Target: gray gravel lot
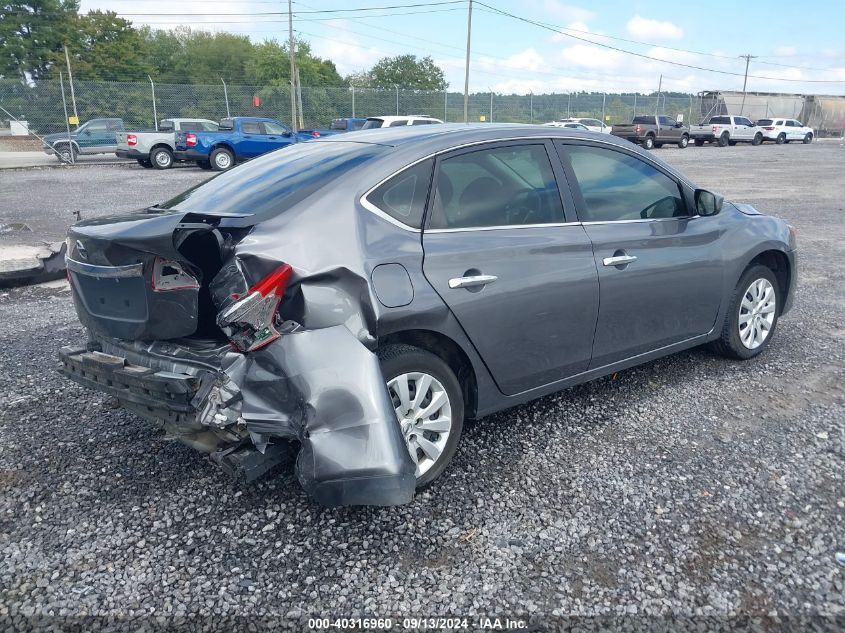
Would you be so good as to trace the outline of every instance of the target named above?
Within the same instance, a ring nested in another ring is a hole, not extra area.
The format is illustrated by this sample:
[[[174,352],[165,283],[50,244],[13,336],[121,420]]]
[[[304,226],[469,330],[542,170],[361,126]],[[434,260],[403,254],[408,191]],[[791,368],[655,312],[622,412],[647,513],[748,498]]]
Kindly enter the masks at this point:
[[[801,263],[798,300],[766,353],[748,363],[730,362],[699,349],[679,354],[469,424],[452,467],[440,481],[405,507],[324,510],[310,502],[284,467],[277,477],[248,486],[234,483],[191,450],[168,439],[105,398],[60,378],[54,370],[58,348],[85,340],[64,288],[28,288],[0,294],[0,520],[0,617],[16,631],[31,627],[33,615],[132,618],[213,616],[210,626],[220,628],[238,616],[298,616],[538,614],[545,616],[627,615],[615,623],[649,628],[666,618],[763,618],[763,628],[805,630],[801,618],[816,617],[815,627],[841,630],[845,616],[845,567],[835,561],[835,552],[845,550],[845,194],[845,147],[837,142],[802,145],[658,150],[658,154],[705,186],[789,220],[798,228]],[[209,175],[193,168],[161,173],[122,166],[0,174],[0,217],[61,233],[73,208],[92,214],[135,208],[163,198]]]

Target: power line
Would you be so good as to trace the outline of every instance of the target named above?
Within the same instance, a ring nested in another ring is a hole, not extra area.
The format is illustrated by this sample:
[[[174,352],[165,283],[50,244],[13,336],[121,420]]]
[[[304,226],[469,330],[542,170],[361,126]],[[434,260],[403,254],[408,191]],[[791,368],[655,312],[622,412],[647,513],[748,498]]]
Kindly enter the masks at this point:
[[[510,13],[476,0],[477,4],[487,8],[496,13],[550,31],[597,46],[608,49],[657,62],[719,74],[743,77],[745,73],[739,73],[663,59],[649,55],[598,42],[568,33],[556,28],[537,21]],[[747,75],[752,78],[765,80],[806,83],[845,83],[845,80],[829,80],[797,79],[770,77],[765,76]]]

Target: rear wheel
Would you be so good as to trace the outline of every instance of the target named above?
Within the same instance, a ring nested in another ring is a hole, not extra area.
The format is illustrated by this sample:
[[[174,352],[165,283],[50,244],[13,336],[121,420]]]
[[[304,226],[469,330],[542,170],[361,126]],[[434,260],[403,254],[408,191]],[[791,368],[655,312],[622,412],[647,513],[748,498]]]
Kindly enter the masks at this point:
[[[752,145],[757,146],[763,143],[763,137],[761,133],[756,133],[752,141]]]
[[[679,141],[678,143],[678,147],[682,149],[685,149],[688,145],[689,141],[689,137],[685,135],[683,135]]]
[[[174,158],[172,153],[169,148],[161,147],[154,149],[150,156],[150,161],[155,168],[161,170],[170,168],[173,164]]]
[[[786,138],[784,133],[782,133],[777,136],[776,140],[776,144],[783,144],[786,142]]]
[[[642,146],[646,149],[650,150],[654,148],[655,144],[653,135],[649,134],[645,138],[642,143]]]
[[[730,141],[729,140],[729,136],[726,132],[719,137],[718,142],[718,146],[720,147],[724,147],[728,145]]]
[[[234,158],[232,154],[228,149],[222,148],[217,148],[211,153],[210,160],[212,169],[216,171],[224,171],[230,169],[234,164]]]
[[[804,144],[808,144],[812,142],[812,138],[813,138],[811,133],[807,133],[804,138],[803,141]]]
[[[774,334],[778,319],[780,307],[780,299],[777,280],[771,269],[762,265],[755,265],[746,271],[739,280],[728,308],[720,338],[711,345],[716,352],[728,357],[743,360],[749,359],[761,353],[769,343]]]
[[[695,139],[694,142],[695,146],[699,147],[703,146],[705,141],[702,139]]]
[[[401,431],[412,459],[416,466],[417,489],[423,488],[440,476],[454,456],[463,427],[464,402],[459,382],[450,367],[439,357],[427,351],[408,345],[390,345],[379,350],[380,363]]]

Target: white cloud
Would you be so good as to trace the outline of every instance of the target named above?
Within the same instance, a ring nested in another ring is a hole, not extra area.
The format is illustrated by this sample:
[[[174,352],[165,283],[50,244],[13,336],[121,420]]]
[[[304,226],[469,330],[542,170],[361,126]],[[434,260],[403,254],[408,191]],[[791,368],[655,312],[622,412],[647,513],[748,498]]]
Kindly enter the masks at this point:
[[[626,27],[629,34],[635,37],[648,40],[662,39],[667,40],[679,40],[683,38],[683,32],[682,28],[669,21],[662,21],[644,18],[638,15],[636,15],[627,22]]]
[[[796,55],[797,51],[796,47],[783,45],[784,46],[779,46],[774,49],[775,54],[779,56],[789,56]]]

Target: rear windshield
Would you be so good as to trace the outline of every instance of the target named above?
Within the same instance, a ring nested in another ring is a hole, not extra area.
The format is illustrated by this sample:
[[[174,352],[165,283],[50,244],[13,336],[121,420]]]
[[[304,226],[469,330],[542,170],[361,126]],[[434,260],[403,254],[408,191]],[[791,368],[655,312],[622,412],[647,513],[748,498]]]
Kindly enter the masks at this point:
[[[711,124],[724,124],[731,125],[730,117],[717,116],[711,118],[709,122]]]
[[[773,121],[772,119],[759,119],[757,122],[758,125],[763,126],[768,126],[772,125]]]
[[[282,213],[324,186],[386,151],[385,146],[350,142],[332,142],[310,141],[274,151],[233,169],[193,188],[158,206],[158,208],[209,214],[242,215],[255,215],[262,219]]]
[[[633,124],[655,124],[655,117],[651,116],[638,116],[633,118]]]

